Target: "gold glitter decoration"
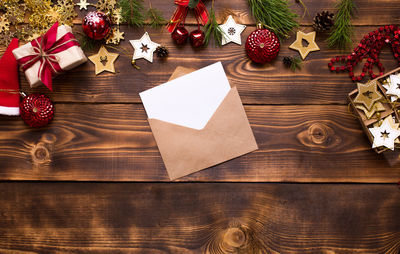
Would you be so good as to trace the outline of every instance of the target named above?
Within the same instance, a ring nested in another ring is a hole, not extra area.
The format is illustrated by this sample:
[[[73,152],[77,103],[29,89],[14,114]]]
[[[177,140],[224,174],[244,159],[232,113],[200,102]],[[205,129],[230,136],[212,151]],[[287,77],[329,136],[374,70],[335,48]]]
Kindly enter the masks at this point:
[[[3,17],[0,17],[0,33],[1,33],[5,32],[9,30],[10,23]]]

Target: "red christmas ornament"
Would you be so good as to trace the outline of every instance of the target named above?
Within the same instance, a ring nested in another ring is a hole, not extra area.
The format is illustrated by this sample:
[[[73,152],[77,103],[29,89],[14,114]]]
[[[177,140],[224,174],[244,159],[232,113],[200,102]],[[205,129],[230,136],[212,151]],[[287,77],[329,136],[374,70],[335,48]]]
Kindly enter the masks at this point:
[[[179,25],[174,31],[171,35],[172,39],[179,45],[185,44],[189,36],[189,32],[188,31],[183,25]]]
[[[111,30],[111,22],[109,17],[105,14],[101,12],[97,11],[93,11],[88,13],[87,14],[83,19],[82,25],[84,33],[89,37],[95,40],[99,40],[103,39],[108,35]]]
[[[400,65],[400,30],[398,26],[394,25],[387,25],[367,34],[354,49],[352,54],[345,56],[339,56],[332,58],[327,67],[332,71],[339,72],[344,71],[348,71],[349,75],[353,82],[360,81],[365,77],[367,72],[372,79],[373,79],[384,74],[385,69],[379,59],[379,55],[383,46],[387,44],[391,47],[394,56]],[[362,73],[355,77],[353,70],[356,65],[365,58],[368,58],[362,69]],[[380,74],[375,74],[373,70],[374,65],[378,68]],[[337,67],[333,66],[335,62],[341,62],[345,64]]]
[[[20,104],[20,111],[21,117],[26,124],[32,127],[43,127],[49,124],[53,120],[54,116],[54,105],[50,98],[45,95],[37,94],[30,94],[24,98]]]
[[[252,32],[248,37],[246,43],[246,50],[247,54],[251,60],[257,63],[264,64],[271,61],[276,58],[279,52],[280,48],[280,44],[279,39],[271,30],[265,29],[258,28],[258,29]]]
[[[205,36],[204,32],[199,29],[195,30],[190,33],[190,41],[192,46],[195,47],[200,47],[204,45],[205,37]]]

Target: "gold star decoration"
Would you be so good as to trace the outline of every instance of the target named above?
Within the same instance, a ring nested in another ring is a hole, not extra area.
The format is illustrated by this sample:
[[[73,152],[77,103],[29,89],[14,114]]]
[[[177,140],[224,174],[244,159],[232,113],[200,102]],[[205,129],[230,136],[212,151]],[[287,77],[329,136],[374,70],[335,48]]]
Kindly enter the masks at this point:
[[[88,0],[81,0],[77,3],[75,4],[78,5],[80,10],[85,9],[83,10],[87,10],[87,6],[88,6],[92,5],[86,1]]]
[[[101,46],[101,47],[98,53],[89,57],[89,60],[95,64],[95,74],[97,75],[103,72],[103,71],[107,71],[115,74],[115,70],[114,63],[120,54],[112,53],[108,52],[104,46]]]
[[[112,14],[112,17],[115,24],[119,25],[122,21],[122,15],[121,17],[122,9],[123,8],[117,8],[117,10],[116,8]]]
[[[106,39],[106,44],[119,44],[121,40],[124,40],[124,32],[122,32],[118,29],[120,28],[113,28],[113,29],[109,34]]]
[[[379,93],[377,89],[377,85],[376,81],[369,81],[369,82],[365,84],[357,83],[358,90],[358,94],[354,100],[355,103],[363,104],[366,108],[367,110],[371,110],[371,109],[375,102],[379,101],[383,98],[382,94]]]
[[[290,49],[297,50],[300,54],[303,60],[304,60],[309,53],[314,51],[318,51],[320,50],[318,46],[315,42],[315,40],[316,32],[305,33],[301,31],[298,31],[296,36],[296,40],[289,46]],[[305,40],[308,44],[307,46],[303,46],[303,40]]]
[[[377,102],[372,106],[371,110],[369,110],[363,105],[356,105],[356,108],[362,110],[368,119],[369,119],[376,113],[378,113],[386,110],[382,103],[381,102]]]
[[[0,20],[0,33],[4,32],[9,30],[9,26],[10,24],[5,18],[1,17]]]

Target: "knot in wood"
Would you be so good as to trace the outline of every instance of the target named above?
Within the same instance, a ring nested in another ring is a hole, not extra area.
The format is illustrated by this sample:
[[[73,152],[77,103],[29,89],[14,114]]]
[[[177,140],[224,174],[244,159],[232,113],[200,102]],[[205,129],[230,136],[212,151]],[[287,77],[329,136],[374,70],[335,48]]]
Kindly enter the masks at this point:
[[[38,142],[33,148],[31,152],[32,159],[34,163],[38,163],[38,164],[50,161],[50,154],[46,145],[44,142]]]
[[[238,248],[242,246],[246,243],[246,236],[244,232],[239,228],[228,228],[224,234],[223,239],[224,243],[235,248]]]
[[[311,125],[308,130],[309,137],[312,142],[316,144],[323,144],[327,139],[329,135],[328,134],[328,130],[326,125],[319,123],[315,123]]]

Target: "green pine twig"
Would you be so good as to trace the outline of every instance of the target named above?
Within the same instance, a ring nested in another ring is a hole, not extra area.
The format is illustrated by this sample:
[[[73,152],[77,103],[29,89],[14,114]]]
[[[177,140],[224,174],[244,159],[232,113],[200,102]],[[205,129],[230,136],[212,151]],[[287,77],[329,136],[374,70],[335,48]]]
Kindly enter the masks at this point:
[[[98,48],[102,45],[104,41],[102,40],[95,40],[90,38],[86,35],[82,33],[77,33],[79,34],[78,41],[83,51],[89,51],[89,52],[93,51]]]
[[[356,8],[353,0],[340,0],[337,4],[337,12],[332,30],[327,40],[330,48],[346,49],[352,46],[352,42],[353,28],[351,23],[351,19],[353,16]]]
[[[212,36],[214,39],[215,45],[219,46],[220,48],[222,45],[222,36],[225,36],[224,32],[222,30],[217,22],[215,15],[215,12],[213,7],[211,7],[208,23],[204,26],[205,32],[205,43],[206,47],[209,43]]]
[[[302,59],[299,57],[292,57],[292,61],[290,67],[290,68],[294,73],[297,69],[301,69]]]
[[[299,16],[293,12],[289,7],[289,4],[287,0],[248,0],[248,1],[252,14],[258,23],[259,22],[274,32],[278,37],[283,38],[287,38],[290,32],[295,28],[299,26],[299,22],[295,19]]]
[[[146,14],[146,16],[149,22],[149,25],[153,28],[157,28],[163,26],[167,23],[167,21],[163,16],[161,11],[152,7],[151,3],[150,6]]]
[[[144,25],[145,19],[145,15],[143,3],[143,0],[121,0],[119,1],[119,5],[121,8],[121,14],[123,21],[124,22],[128,23],[130,25],[138,27],[142,27]]]

